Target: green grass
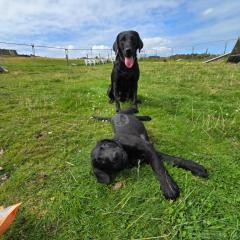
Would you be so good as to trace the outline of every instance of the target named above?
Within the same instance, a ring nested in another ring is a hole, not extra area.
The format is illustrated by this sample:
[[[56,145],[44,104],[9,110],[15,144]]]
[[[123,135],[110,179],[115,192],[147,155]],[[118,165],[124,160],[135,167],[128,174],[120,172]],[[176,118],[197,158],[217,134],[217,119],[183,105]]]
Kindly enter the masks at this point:
[[[181,196],[174,202],[165,200],[159,188],[159,184],[150,167],[146,165],[121,172],[115,179],[124,183],[124,187],[115,191],[109,186],[98,184],[91,172],[90,152],[98,139],[112,137],[111,127],[108,123],[96,122],[90,119],[91,115],[106,116],[114,115],[114,105],[109,104],[106,92],[110,80],[111,64],[95,66],[66,66],[65,60],[18,58],[8,58],[3,61],[10,73],[0,75],[0,149],[4,150],[0,157],[1,175],[7,174],[8,179],[0,184],[0,203],[6,206],[19,202],[23,203],[12,226],[3,239],[150,239],[239,239],[240,233],[240,128],[240,66],[221,63],[203,64],[199,62],[140,62],[141,76],[139,83],[139,96],[143,103],[139,106],[140,114],[149,115],[154,119],[145,124],[156,147],[163,152],[195,160],[205,166],[209,172],[209,179],[205,180],[192,175],[188,172],[165,165],[181,189]]]

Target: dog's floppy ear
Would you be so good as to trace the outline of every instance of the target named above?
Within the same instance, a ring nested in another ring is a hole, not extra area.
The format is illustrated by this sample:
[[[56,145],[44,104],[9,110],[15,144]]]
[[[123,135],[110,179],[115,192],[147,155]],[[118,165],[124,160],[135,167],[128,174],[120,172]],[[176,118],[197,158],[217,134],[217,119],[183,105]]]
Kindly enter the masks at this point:
[[[97,168],[93,168],[93,172],[96,177],[98,182],[100,183],[109,184],[111,183],[111,179],[110,175],[103,171]]]
[[[116,39],[113,44],[113,49],[116,54],[118,53],[119,48],[118,44],[119,34],[118,34]]]
[[[139,53],[140,51],[143,47],[143,42],[140,37],[138,33],[137,32],[138,44]]]

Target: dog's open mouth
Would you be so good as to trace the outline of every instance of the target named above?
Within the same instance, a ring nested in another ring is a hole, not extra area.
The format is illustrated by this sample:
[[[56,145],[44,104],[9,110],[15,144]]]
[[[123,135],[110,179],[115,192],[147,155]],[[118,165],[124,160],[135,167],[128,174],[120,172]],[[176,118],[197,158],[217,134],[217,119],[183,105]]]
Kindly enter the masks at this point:
[[[126,67],[130,69],[131,68],[132,68],[134,64],[134,60],[133,56],[129,57],[125,57],[124,62]]]

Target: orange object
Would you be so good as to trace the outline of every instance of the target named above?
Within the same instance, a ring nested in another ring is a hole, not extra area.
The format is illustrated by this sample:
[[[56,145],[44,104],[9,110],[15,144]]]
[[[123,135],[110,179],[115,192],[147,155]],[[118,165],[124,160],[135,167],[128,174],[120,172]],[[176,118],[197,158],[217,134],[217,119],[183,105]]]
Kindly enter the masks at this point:
[[[17,204],[10,206],[6,208],[1,208],[0,206],[0,236],[6,232],[6,231],[12,223],[16,215],[17,211],[21,204],[22,203],[17,203]]]

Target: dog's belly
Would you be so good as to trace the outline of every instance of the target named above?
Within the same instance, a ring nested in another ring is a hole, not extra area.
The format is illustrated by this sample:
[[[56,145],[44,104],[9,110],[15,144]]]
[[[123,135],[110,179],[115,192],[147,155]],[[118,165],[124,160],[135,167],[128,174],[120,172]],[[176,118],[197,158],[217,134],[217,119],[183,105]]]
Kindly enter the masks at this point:
[[[113,119],[114,128],[119,131],[125,128],[126,128],[126,127],[129,123],[130,119],[129,118],[126,114],[117,114]]]
[[[113,126],[115,135],[117,136],[122,135],[126,135],[138,137],[144,140],[148,140],[148,138],[146,130],[142,122],[133,115],[128,114],[124,114],[120,113],[120,114],[115,115],[112,119]]]

